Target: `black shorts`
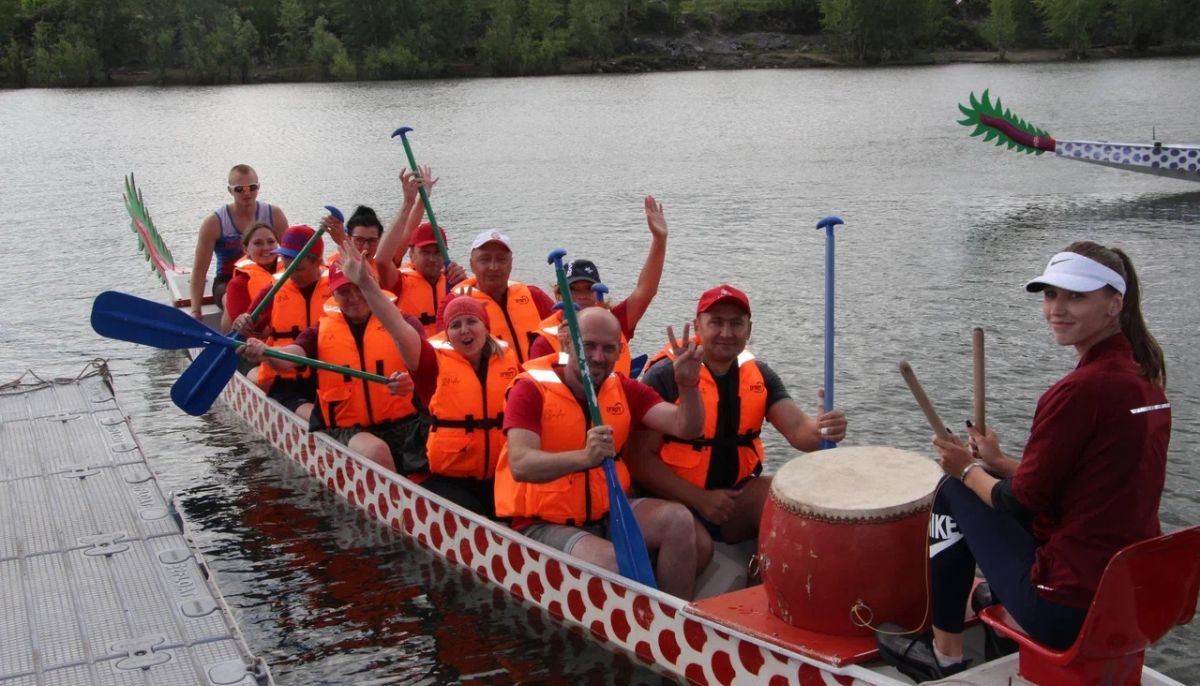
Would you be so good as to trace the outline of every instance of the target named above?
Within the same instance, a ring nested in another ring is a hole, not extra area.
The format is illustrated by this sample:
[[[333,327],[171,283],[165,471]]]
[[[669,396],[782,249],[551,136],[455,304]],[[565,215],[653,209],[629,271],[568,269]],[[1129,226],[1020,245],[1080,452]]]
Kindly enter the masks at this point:
[[[214,302],[222,312],[225,310],[224,296],[229,282],[232,278],[232,274],[218,274],[213,281],[212,292]]]

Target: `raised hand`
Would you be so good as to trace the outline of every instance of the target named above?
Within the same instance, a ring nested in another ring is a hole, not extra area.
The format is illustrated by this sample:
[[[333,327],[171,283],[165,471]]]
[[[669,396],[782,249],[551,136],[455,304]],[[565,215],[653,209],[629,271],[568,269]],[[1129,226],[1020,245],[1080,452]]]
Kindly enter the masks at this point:
[[[421,183],[419,176],[405,168],[400,171],[399,177],[403,194],[403,200],[405,205],[411,205],[416,202],[418,196]]]
[[[347,236],[344,227],[344,222],[333,215],[327,215],[321,219],[320,226],[325,228],[335,243],[340,246],[346,242]]]
[[[356,249],[348,243],[339,247],[339,263],[343,272],[350,281],[361,288],[369,281],[374,281],[374,275],[367,267],[363,252]]]
[[[667,332],[674,357],[673,362],[674,378],[679,389],[698,388],[700,377],[700,368],[703,349],[690,339],[690,324],[684,325],[682,342],[676,339],[672,325],[667,327]]]
[[[431,195],[434,187],[439,179],[432,176],[431,170],[428,165],[418,165],[417,176],[420,183],[424,188],[427,195]]]
[[[661,203],[657,202],[652,195],[647,195],[645,199],[645,212],[649,229],[653,237],[666,239],[668,233],[668,227]]]

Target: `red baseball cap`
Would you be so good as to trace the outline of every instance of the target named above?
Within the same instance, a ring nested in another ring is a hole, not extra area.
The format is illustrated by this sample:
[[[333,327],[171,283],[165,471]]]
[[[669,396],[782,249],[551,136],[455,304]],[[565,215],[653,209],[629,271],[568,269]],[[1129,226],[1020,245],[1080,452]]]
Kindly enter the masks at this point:
[[[697,315],[707,311],[717,304],[724,302],[730,302],[745,310],[747,314],[751,313],[748,297],[740,290],[725,283],[705,291],[700,297],[697,308]]]
[[[328,284],[331,292],[335,292],[344,285],[354,283],[344,273],[340,266],[340,262],[335,262],[328,267]]]
[[[436,244],[437,240],[433,232],[433,227],[431,223],[425,222],[420,225],[415,231],[411,240],[412,247],[420,247],[432,244]],[[448,245],[444,231],[439,226],[438,231],[441,235],[442,243]]]

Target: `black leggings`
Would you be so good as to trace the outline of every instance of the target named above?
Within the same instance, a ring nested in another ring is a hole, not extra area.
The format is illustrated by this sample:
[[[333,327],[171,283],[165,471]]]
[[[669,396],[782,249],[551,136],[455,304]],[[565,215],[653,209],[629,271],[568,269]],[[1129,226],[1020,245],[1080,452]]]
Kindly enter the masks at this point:
[[[989,584],[995,597],[1030,636],[1039,642],[1059,650],[1067,648],[1075,641],[1087,611],[1047,601],[1036,591],[1030,577],[1037,545],[1030,532],[1016,519],[985,504],[978,496],[959,480],[947,477],[942,482],[934,503],[930,527],[930,560],[934,627],[947,632],[960,634],[963,630],[965,612],[977,562]]]
[[[422,487],[459,505],[476,513],[491,519],[495,519],[494,481],[469,478],[458,478],[434,474],[420,483]]]

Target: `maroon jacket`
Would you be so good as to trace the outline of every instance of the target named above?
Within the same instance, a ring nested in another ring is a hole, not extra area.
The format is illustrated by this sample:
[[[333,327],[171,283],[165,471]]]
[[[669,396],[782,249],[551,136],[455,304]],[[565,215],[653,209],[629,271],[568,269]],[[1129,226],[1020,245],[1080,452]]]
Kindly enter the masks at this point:
[[[1093,346],[1080,361],[1076,369],[1053,385],[1039,400],[1023,458],[1012,480],[1013,495],[1034,515],[1033,530],[1039,544],[1030,578],[1042,596],[1053,602],[1079,608],[1088,608],[1106,564],[1117,551],[1130,544],[1161,534],[1158,512],[1164,480],[1172,416],[1164,392],[1142,376],[1125,335],[1117,334]]]

